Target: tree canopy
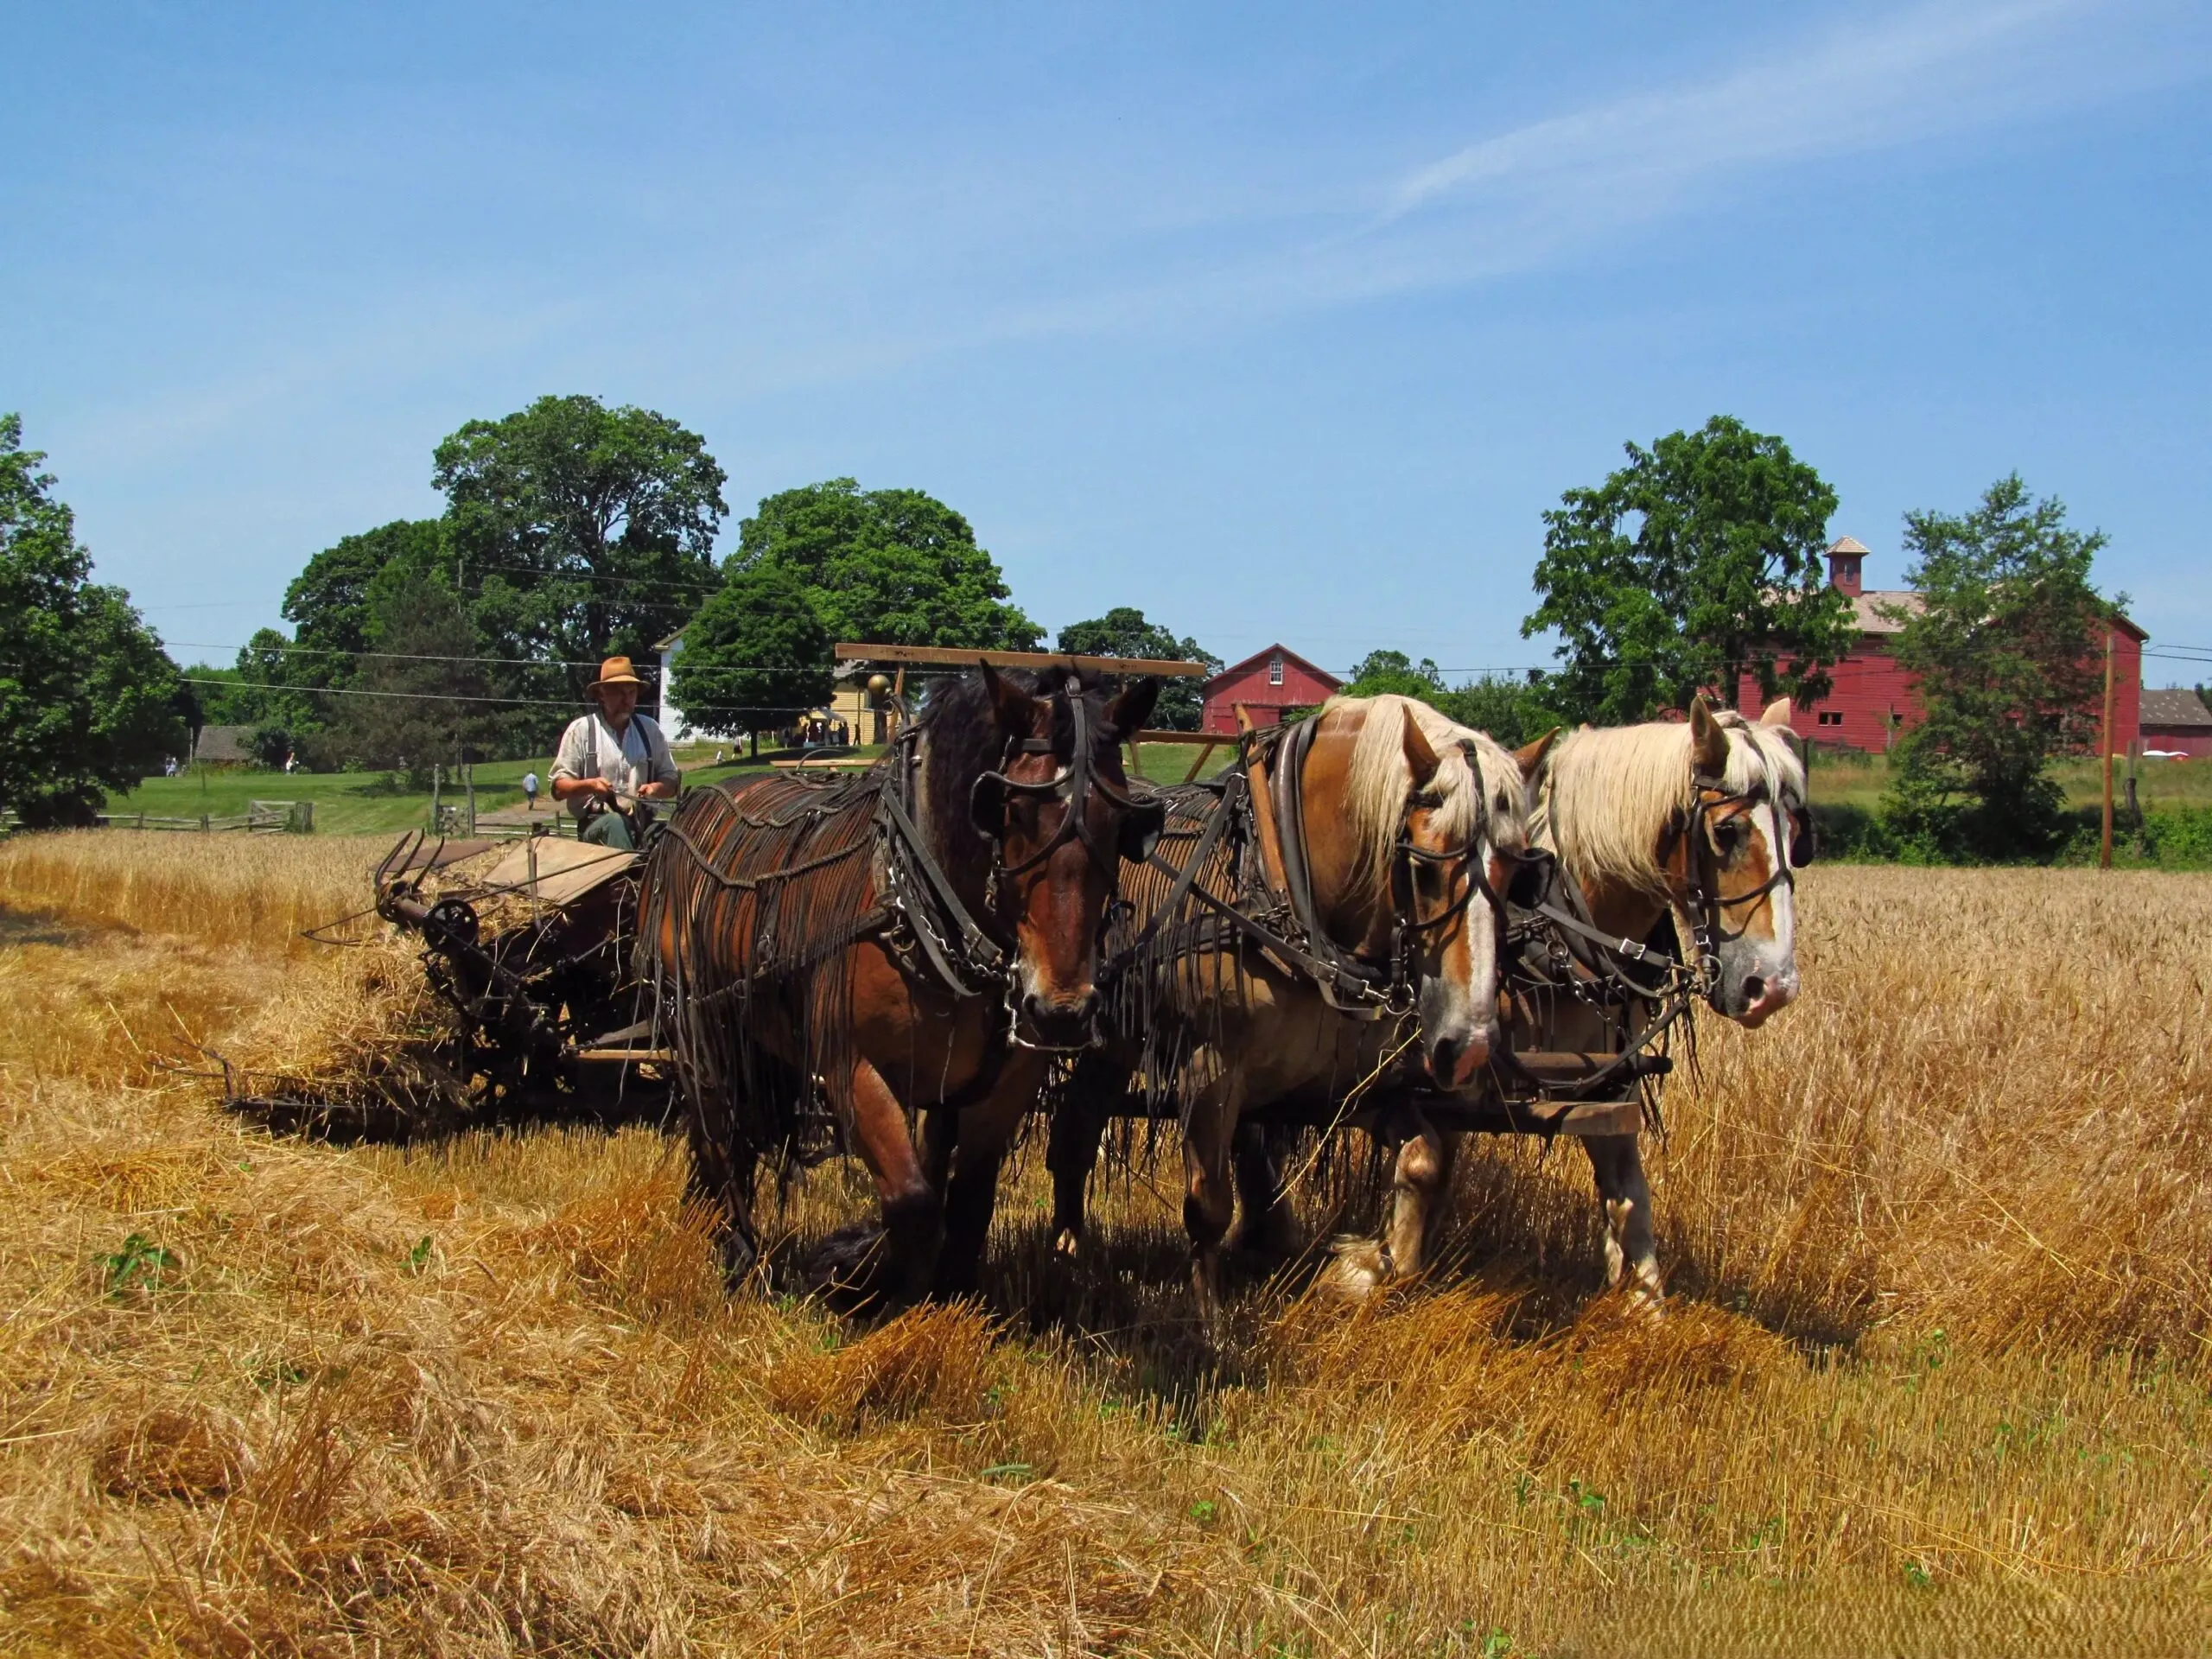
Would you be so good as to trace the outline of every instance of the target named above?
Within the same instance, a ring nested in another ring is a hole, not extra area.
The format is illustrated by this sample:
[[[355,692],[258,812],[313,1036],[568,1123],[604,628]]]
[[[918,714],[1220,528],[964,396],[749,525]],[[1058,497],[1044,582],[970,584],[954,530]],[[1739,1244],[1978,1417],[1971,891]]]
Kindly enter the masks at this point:
[[[1905,543],[1915,561],[1906,573],[1916,602],[1890,608],[1901,630],[1892,649],[1900,665],[1917,675],[1925,719],[1899,739],[1887,811],[1897,829],[1942,853],[2001,856],[2045,851],[2059,833],[2063,795],[2047,769],[2054,753],[2094,745],[2101,713],[2103,632],[2113,609],[2091,585],[2093,557],[2107,542],[2102,532],[2072,530],[2056,498],[2035,500],[2016,473],[1990,486],[1976,509],[1961,516],[1920,511],[1906,514]]]
[[[1825,671],[1847,652],[1853,639],[1850,601],[1827,583],[1822,556],[1836,495],[1813,468],[1797,461],[1783,441],[1717,415],[1696,433],[1674,432],[1646,449],[1630,442],[1628,463],[1594,489],[1570,489],[1545,517],[1545,545],[1533,580],[1541,602],[1522,623],[1524,638],[1548,628],[1560,632],[1562,670],[1551,682],[1554,697],[1576,717],[1615,724],[1643,720],[1707,689],[1735,703],[1740,673],[1754,675],[1764,696],[1816,697],[1829,688]]]
[[[1217,672],[1224,661],[1202,647],[1194,639],[1175,637],[1166,626],[1147,621],[1141,609],[1120,606],[1108,610],[1103,616],[1067,625],[1058,632],[1056,649],[1069,654],[1201,662]],[[1151,719],[1157,729],[1195,731],[1199,728],[1203,709],[1201,682],[1186,679],[1165,680]]]
[[[625,406],[609,410],[591,396],[542,397],[527,409],[498,421],[470,421],[435,447],[433,479],[449,501],[443,525],[454,587],[493,653],[523,662],[566,662],[566,695],[581,697],[600,658],[618,653],[650,662],[658,639],[672,632],[718,583],[711,550],[727,506],[720,494],[727,476],[696,435],[658,412]],[[550,690],[544,675],[501,676],[515,693]]]
[[[772,730],[828,700],[831,692],[830,639],[797,575],[777,562],[770,561],[735,571],[687,627],[675,667],[677,699],[696,728],[724,732]]]
[[[433,765],[452,766],[474,754],[489,756],[501,748],[509,720],[494,697],[480,639],[460,597],[435,576],[411,575],[401,582],[378,583],[366,633],[370,651],[340,701],[334,724],[347,757],[427,780]]]
[[[1511,747],[1520,746],[1566,722],[1553,709],[1548,677],[1537,674],[1522,681],[1505,676],[1484,676],[1452,688],[1446,685],[1440,670],[1429,658],[1414,664],[1405,652],[1386,649],[1371,652],[1354,666],[1344,694],[1360,697],[1392,694],[1418,698],[1459,723],[1485,733]]]
[[[842,478],[768,496],[740,526],[740,547],[728,563],[734,572],[772,560],[794,575],[832,640],[1027,651],[1037,645],[1042,631],[1010,601],[1004,576],[963,516],[923,492],[906,489],[861,491],[854,479]]]
[[[89,823],[110,791],[127,791],[167,754],[182,754],[189,743],[182,711],[191,705],[175,665],[121,588],[92,582],[90,554],[75,538],[73,514],[52,492],[54,478],[41,470],[46,455],[22,448],[21,416],[0,414],[0,801],[30,827]]]

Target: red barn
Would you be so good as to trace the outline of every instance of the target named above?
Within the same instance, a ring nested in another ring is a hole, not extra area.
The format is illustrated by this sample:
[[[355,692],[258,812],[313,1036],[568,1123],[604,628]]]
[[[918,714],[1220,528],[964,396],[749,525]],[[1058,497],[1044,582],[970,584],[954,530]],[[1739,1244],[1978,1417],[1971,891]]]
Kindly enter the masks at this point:
[[[1236,712],[1240,704],[1247,709],[1254,725],[1280,724],[1288,710],[1319,705],[1340,689],[1343,682],[1278,643],[1222,671],[1203,683],[1202,731],[1232,735],[1242,728]]]
[[[1872,590],[1862,588],[1862,563],[1869,550],[1848,536],[1839,539],[1827,552],[1832,583],[1854,602],[1859,644],[1829,671],[1834,687],[1826,697],[1798,712],[1796,723],[1800,733],[1817,741],[1874,752],[1887,751],[1897,734],[1923,718],[1915,677],[1901,667],[1891,654],[1891,641],[1902,626],[1882,613],[1888,608],[1916,609],[1919,601],[1911,590]],[[2114,687],[2113,751],[2132,752],[2142,734],[2141,651],[2148,635],[2125,616],[2114,616],[2111,626]],[[1762,703],[1757,679],[1746,675],[1739,687],[1739,707],[1753,711]],[[2101,702],[2088,711],[2094,720],[2101,718]]]
[[[2212,757],[2212,715],[2194,690],[2185,689],[2149,690],[2142,692],[2140,734],[2145,750],[2196,758]]]

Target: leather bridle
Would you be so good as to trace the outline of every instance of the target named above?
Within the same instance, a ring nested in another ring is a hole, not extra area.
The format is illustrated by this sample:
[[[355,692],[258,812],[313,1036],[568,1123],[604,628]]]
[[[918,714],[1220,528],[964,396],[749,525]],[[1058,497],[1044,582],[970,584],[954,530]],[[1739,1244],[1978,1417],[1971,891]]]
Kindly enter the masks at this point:
[[[1810,862],[1818,851],[1815,823],[1808,806],[1786,809],[1779,800],[1770,803],[1764,781],[1744,791],[1732,791],[1720,780],[1700,775],[1693,779],[1695,798],[1675,827],[1688,841],[1687,907],[1692,917],[1700,989],[1718,1011],[1720,969],[1719,948],[1745,937],[1749,922],[1731,933],[1726,922],[1729,911],[1754,905],[1779,887],[1795,890],[1795,869]],[[1776,849],[1771,873],[1764,882],[1742,893],[1725,895],[1719,892],[1720,857],[1707,815],[1715,808],[1740,805],[1747,810],[1731,818],[1747,817],[1762,804],[1774,804],[1777,825],[1786,821],[1792,830],[1789,847]]]
[[[994,848],[993,882],[1021,875],[1049,858],[1071,838],[1078,838],[1110,881],[1117,882],[1122,849],[1102,849],[1089,826],[1089,798],[1094,791],[1122,812],[1144,821],[1147,813],[1156,819],[1162,810],[1156,803],[1141,801],[1096,772],[1095,745],[1118,743],[1119,734],[1110,722],[1100,721],[1094,732],[1090,708],[1079,682],[1071,677],[1064,689],[1074,727],[1071,760],[1049,780],[1021,781],[1009,777],[1005,770],[1017,756],[1056,753],[1052,738],[1009,739],[999,768],[979,775],[970,794],[971,817]],[[1005,798],[1010,795],[1063,800],[1067,806],[1053,835],[1039,849],[1011,866],[1005,861]]]

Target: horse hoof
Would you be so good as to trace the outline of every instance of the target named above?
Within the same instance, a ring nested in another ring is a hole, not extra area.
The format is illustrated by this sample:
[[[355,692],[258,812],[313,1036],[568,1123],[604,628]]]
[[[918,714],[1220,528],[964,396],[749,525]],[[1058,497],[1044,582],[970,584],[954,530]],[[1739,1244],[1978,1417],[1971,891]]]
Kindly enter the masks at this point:
[[[1080,1255],[1082,1248],[1082,1236],[1073,1228],[1063,1227],[1057,1235],[1053,1247],[1057,1255],[1073,1260]]]
[[[1386,1279],[1379,1247],[1374,1241],[1346,1237],[1332,1244],[1332,1258],[1316,1284],[1325,1294],[1349,1301],[1366,1301],[1382,1287]]]

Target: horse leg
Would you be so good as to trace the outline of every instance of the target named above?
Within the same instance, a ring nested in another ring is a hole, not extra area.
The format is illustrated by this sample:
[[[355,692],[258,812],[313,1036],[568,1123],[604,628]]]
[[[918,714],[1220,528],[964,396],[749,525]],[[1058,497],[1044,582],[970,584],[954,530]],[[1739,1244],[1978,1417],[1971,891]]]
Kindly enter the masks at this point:
[[[1201,1090],[1191,1110],[1184,1137],[1185,1185],[1184,1218],[1192,1245],[1192,1280],[1200,1318],[1210,1336],[1217,1337],[1222,1327],[1221,1243],[1233,1216],[1234,1192],[1230,1160],[1240,1103],[1233,1078],[1221,1080]]]
[[[1605,1284],[1609,1289],[1621,1284],[1625,1274],[1632,1274],[1630,1302],[1656,1313],[1660,1308],[1664,1289],[1657,1264],[1651,1221],[1651,1198],[1641,1162],[1639,1137],[1630,1135],[1585,1137],[1584,1144],[1591,1160],[1605,1230]]]
[[[1332,1293],[1361,1300],[1390,1283],[1414,1277],[1427,1268],[1427,1244],[1444,1208],[1460,1136],[1440,1131],[1416,1110],[1402,1121],[1394,1160],[1392,1189],[1382,1224],[1376,1237],[1345,1241],[1338,1244],[1322,1282]]]
[[[1086,1200],[1088,1181],[1097,1163],[1108,1121],[1105,1097],[1118,1080],[1094,1054],[1077,1061],[1066,1087],[1054,1106],[1046,1160],[1053,1185],[1055,1249],[1065,1256],[1078,1255],[1087,1227]]]
[[[938,1192],[929,1181],[898,1098],[871,1063],[856,1058],[849,1074],[849,1118],[856,1146],[875,1183],[884,1230],[857,1289],[909,1302],[926,1293],[932,1281],[943,1236],[943,1206]]]
[[[1024,1114],[1034,1105],[1044,1077],[1044,1060],[1034,1050],[1017,1049],[1007,1058],[993,1086],[984,1098],[960,1110],[949,1177],[944,1187],[944,1237],[936,1276],[935,1294],[949,1298],[972,1295],[978,1287],[1004,1154]],[[932,1123],[943,1110],[931,1114]]]
[[[1286,1126],[1248,1122],[1238,1127],[1234,1141],[1234,1173],[1241,1217],[1236,1243],[1238,1250],[1268,1260],[1278,1260],[1291,1254],[1290,1221],[1282,1175],[1283,1151],[1294,1132]]]

